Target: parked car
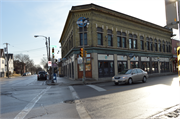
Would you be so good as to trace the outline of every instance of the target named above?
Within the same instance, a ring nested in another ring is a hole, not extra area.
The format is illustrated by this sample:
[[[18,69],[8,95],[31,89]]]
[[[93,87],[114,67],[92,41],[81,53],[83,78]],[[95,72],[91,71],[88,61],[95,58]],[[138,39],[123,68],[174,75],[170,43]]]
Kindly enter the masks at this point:
[[[40,71],[37,75],[37,80],[47,80],[47,73],[44,71]]]
[[[26,72],[25,74],[24,72],[22,76],[26,76]]]
[[[116,74],[113,78],[112,76],[112,80],[116,86],[117,85],[120,83],[123,83],[132,84],[132,83],[137,81],[141,81],[145,83],[146,82],[148,77],[148,73],[147,72],[143,70],[138,68],[133,68],[135,69],[128,69],[121,71],[117,76]]]

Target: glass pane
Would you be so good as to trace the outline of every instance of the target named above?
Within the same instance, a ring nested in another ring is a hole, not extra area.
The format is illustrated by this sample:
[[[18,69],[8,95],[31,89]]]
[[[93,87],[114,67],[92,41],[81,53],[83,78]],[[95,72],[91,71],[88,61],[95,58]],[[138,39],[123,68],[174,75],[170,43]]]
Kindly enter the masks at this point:
[[[133,48],[131,47],[132,43],[132,39],[129,39],[129,48]]]
[[[108,66],[108,62],[104,62],[104,76],[108,76],[109,74]]]
[[[110,35],[108,35],[108,46],[112,46],[112,36]]]
[[[86,59],[86,63],[92,63],[90,61],[92,60],[90,59]]]
[[[102,34],[100,33],[98,33],[98,45],[102,45]]]
[[[79,64],[79,71],[83,71],[83,64]]]
[[[86,64],[86,71],[91,71],[91,64],[89,63],[90,64]]]

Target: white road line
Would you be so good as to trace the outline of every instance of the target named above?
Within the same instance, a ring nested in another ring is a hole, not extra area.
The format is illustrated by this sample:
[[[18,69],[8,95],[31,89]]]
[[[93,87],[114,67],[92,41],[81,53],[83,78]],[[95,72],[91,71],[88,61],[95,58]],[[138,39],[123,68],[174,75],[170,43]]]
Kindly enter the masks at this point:
[[[91,118],[87,112],[79,98],[79,97],[76,92],[72,86],[69,86],[69,88],[72,93],[73,98],[77,100],[75,100],[76,105],[76,109],[81,119],[91,119]]]
[[[40,92],[28,105],[13,119],[25,119],[23,118],[27,115],[37,102],[42,96],[43,95],[52,87],[50,86],[48,86],[48,87]]]
[[[100,87],[93,85],[86,85],[100,92],[102,91],[106,91],[107,90]]]

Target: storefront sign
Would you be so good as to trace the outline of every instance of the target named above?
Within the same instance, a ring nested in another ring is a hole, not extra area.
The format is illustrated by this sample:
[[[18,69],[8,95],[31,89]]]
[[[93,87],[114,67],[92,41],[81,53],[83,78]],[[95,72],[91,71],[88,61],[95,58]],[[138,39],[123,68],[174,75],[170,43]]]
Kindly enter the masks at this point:
[[[169,58],[159,58],[159,61],[162,62],[169,62]]]
[[[117,56],[117,60],[126,61],[127,61],[127,56],[119,55]]]
[[[138,61],[139,60],[137,56],[136,58],[134,55],[134,57],[129,60],[132,61]]]
[[[113,57],[113,55],[110,55],[98,54],[98,60],[114,60]]]
[[[159,61],[159,58],[157,57],[152,57],[152,61]]]
[[[149,57],[141,57],[141,61],[150,61]]]

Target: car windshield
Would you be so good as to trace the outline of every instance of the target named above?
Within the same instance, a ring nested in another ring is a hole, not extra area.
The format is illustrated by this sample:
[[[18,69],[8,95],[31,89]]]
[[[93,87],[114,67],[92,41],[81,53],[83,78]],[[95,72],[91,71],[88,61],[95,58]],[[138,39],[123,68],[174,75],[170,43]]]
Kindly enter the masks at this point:
[[[133,71],[131,69],[129,70],[124,70],[119,73],[120,74],[129,74]]]

